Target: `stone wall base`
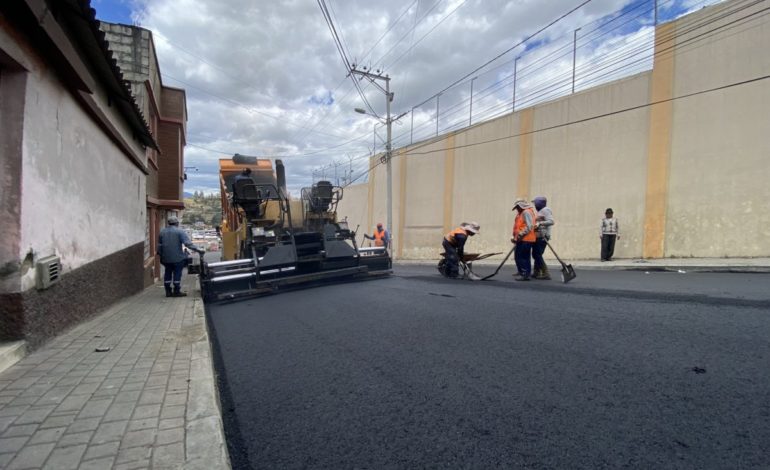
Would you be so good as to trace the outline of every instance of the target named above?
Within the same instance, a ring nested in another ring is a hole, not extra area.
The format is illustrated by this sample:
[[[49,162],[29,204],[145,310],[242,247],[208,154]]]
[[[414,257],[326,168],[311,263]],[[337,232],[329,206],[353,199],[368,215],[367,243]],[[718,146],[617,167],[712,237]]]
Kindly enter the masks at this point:
[[[46,290],[31,289],[25,292],[0,294],[0,340],[26,340],[29,348],[33,349],[64,330],[88,318],[119,300],[142,290],[145,284],[143,265],[144,243],[139,243],[92,262],[62,276],[58,283]]]

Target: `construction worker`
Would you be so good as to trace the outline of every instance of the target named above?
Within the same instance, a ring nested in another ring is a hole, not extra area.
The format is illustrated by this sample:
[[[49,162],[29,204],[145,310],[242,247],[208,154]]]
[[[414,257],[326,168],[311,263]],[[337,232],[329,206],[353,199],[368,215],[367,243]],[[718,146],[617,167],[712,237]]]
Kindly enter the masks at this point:
[[[167,297],[185,297],[187,293],[181,291],[181,283],[182,271],[186,264],[187,256],[184,252],[182,246],[184,246],[194,251],[204,254],[206,250],[202,250],[192,243],[188,235],[185,231],[178,227],[179,221],[176,216],[170,216],[167,220],[168,226],[162,229],[159,235],[159,241],[156,254],[160,255],[160,260],[164,267],[164,286]],[[172,289],[172,280],[173,282],[173,292]]]
[[[469,236],[473,236],[478,233],[480,229],[480,225],[474,221],[469,223],[463,223],[457,228],[447,233],[442,241],[442,245],[445,251],[443,269],[442,274],[447,277],[454,278],[459,277],[459,262],[464,255],[464,246]]]
[[[253,180],[251,176],[252,172],[251,168],[244,168],[233,180],[232,187],[233,193],[237,196],[243,196],[237,193],[237,188],[236,190],[237,182],[242,180],[246,180],[253,184]]]
[[[376,247],[388,247],[390,242],[389,231],[385,230],[382,223],[377,223],[373,236],[367,234],[363,234],[366,239],[373,240]]]
[[[532,200],[537,214],[535,227],[536,231],[536,241],[532,249],[532,255],[534,262],[533,278],[541,280],[550,280],[551,278],[546,264],[543,258],[544,253],[551,236],[551,227],[554,223],[553,215],[550,207],[547,207],[547,198],[539,195]]]
[[[526,199],[520,198],[514,202],[512,210],[518,211],[514,223],[511,240],[515,245],[515,249],[514,253],[517,270],[517,274],[514,274],[516,281],[529,281],[531,274],[531,260],[532,248],[536,241],[535,225],[537,216],[533,206]]]

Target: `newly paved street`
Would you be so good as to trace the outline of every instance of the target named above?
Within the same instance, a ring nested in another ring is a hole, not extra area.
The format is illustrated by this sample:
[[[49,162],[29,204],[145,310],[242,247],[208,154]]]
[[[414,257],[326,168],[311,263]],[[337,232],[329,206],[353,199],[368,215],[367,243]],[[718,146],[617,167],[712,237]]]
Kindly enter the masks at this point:
[[[208,306],[216,366],[220,375],[223,415],[233,468],[769,468],[770,428],[770,314],[769,275],[603,271],[580,271],[574,283],[546,282],[513,283],[509,268],[491,283],[442,280],[431,266],[399,266],[391,279],[304,290],[232,304]]]

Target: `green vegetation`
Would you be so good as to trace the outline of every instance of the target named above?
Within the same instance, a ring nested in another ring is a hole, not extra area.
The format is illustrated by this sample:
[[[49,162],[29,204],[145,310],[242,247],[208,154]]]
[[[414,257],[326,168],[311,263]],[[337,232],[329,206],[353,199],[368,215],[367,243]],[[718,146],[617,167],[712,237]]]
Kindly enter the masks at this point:
[[[184,198],[185,208],[182,217],[182,224],[187,225],[194,225],[199,222],[211,227],[220,225],[222,218],[220,196],[218,193],[205,195],[203,192],[195,191],[191,198]]]

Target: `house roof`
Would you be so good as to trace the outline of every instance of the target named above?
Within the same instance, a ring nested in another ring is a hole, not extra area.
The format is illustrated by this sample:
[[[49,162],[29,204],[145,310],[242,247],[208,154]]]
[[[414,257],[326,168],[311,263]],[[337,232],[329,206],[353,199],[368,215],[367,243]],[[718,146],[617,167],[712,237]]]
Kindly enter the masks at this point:
[[[102,83],[106,86],[111,97],[136,134],[137,138],[145,145],[160,150],[153,136],[142,112],[131,91],[131,83],[124,79],[122,72],[110,48],[104,32],[99,29],[99,22],[96,18],[96,12],[91,6],[90,0],[58,0],[49,2],[55,4],[65,4],[71,7],[64,10],[70,13],[64,15],[69,26],[100,77]]]
[[[63,81],[73,89],[94,95],[96,82],[107,92],[108,106],[115,106],[130,128],[135,138],[144,145],[157,149],[157,145],[140,109],[131,92],[130,84],[125,80],[108,46],[104,33],[99,30],[99,23],[89,0],[18,0],[13,2],[0,1],[0,8],[29,39],[39,51],[47,57]]]

